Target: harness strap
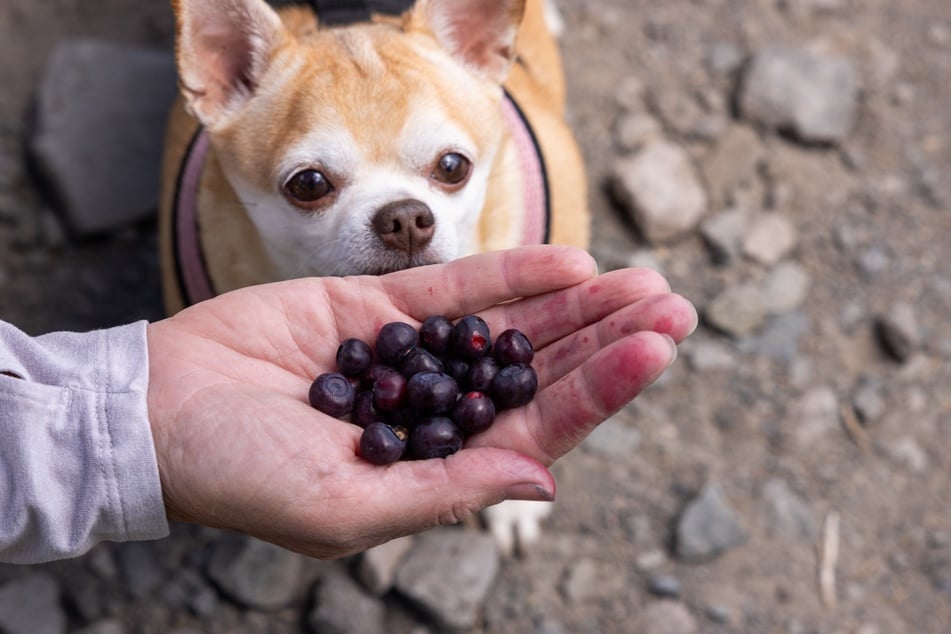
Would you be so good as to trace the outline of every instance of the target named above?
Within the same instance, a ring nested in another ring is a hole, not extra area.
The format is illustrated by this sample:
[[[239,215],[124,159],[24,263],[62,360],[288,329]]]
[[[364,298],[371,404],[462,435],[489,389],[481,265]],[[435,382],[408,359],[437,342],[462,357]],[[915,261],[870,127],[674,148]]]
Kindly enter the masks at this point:
[[[318,18],[320,25],[330,27],[343,26],[359,22],[370,22],[371,13],[377,13],[391,15],[400,15],[414,4],[414,0],[309,0]]]

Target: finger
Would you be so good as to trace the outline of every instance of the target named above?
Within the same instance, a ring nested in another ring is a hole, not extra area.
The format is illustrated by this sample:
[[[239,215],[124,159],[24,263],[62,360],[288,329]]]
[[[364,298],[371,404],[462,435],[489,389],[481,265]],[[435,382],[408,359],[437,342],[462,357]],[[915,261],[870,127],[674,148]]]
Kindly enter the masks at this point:
[[[480,311],[490,306],[516,298],[535,295],[575,285],[596,275],[596,267],[590,255],[582,250],[570,247],[546,245],[538,245],[475,255],[444,264],[410,269],[383,276],[380,281],[391,302],[402,311],[420,321],[433,314],[442,314],[452,318]]]
[[[515,450],[549,465],[576,446],[601,422],[620,409],[660,376],[676,357],[676,346],[669,336],[649,331],[630,335],[599,351],[577,368],[538,393],[534,401],[523,409],[505,413],[485,432],[470,439],[472,446],[497,446]]]
[[[666,280],[655,271],[646,268],[617,270],[588,279],[575,286],[495,307],[481,314],[490,324],[493,332],[499,333],[509,328],[517,328],[525,334],[537,349],[544,346],[605,317],[624,307],[647,297],[670,293],[670,288]]]
[[[648,297],[622,308],[614,313],[587,327],[579,330],[537,351],[533,364],[538,374],[539,388],[543,389],[582,364],[600,350],[633,333],[643,331],[652,331],[668,335],[676,342],[680,342],[696,328],[698,319],[696,311],[692,304],[681,296],[673,294],[665,294]]]

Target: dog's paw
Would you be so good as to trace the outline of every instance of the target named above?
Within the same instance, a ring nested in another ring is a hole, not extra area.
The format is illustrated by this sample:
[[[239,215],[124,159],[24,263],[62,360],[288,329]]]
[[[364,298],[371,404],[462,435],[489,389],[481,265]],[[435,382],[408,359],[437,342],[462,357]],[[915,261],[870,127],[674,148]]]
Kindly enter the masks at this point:
[[[482,513],[483,518],[499,549],[504,555],[525,554],[541,536],[541,522],[551,514],[553,506],[552,502],[521,501],[511,500],[486,508]]]

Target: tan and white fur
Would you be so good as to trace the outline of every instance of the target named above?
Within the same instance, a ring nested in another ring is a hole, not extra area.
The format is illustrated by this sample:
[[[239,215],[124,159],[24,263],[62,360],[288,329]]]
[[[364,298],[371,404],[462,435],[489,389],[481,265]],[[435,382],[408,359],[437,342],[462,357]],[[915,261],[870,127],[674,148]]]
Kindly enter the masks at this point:
[[[517,150],[502,118],[503,84],[530,122],[547,164],[551,242],[587,247],[589,231],[584,171],[578,147],[565,121],[565,85],[557,44],[546,26],[544,0],[420,0],[401,17],[374,16],[371,22],[336,28],[321,28],[310,7],[297,6],[274,10],[262,0],[173,0],[177,21],[177,58],[182,96],[170,116],[163,167],[161,218],[164,293],[168,312],[177,312],[187,303],[176,280],[171,214],[181,162],[199,125],[206,130],[210,145],[198,189],[197,218],[202,256],[215,291],[303,276],[379,274],[419,265],[449,261],[476,252],[508,248],[523,243],[525,177],[520,171]],[[511,550],[514,530],[529,542],[537,535],[537,517],[550,507],[536,503],[506,503],[491,510],[488,521],[503,548]]]

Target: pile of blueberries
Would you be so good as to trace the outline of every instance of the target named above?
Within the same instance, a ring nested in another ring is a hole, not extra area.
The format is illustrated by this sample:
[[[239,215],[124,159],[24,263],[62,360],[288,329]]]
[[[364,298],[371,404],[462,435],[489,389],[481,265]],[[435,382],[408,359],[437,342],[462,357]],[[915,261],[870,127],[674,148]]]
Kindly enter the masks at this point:
[[[322,374],[315,379],[309,391],[311,406],[331,416],[345,418],[364,428],[360,443],[360,455],[371,463],[383,465],[402,459],[425,459],[449,456],[459,450],[466,436],[489,429],[498,411],[523,406],[532,400],[538,388],[537,376],[531,365],[535,350],[528,338],[515,328],[503,331],[493,343],[487,323],[478,315],[468,315],[453,323],[444,316],[431,316],[424,321],[419,330],[404,322],[391,322],[382,327],[375,341],[376,356],[367,342],[355,338],[347,339],[340,344],[335,358],[339,372]]]

